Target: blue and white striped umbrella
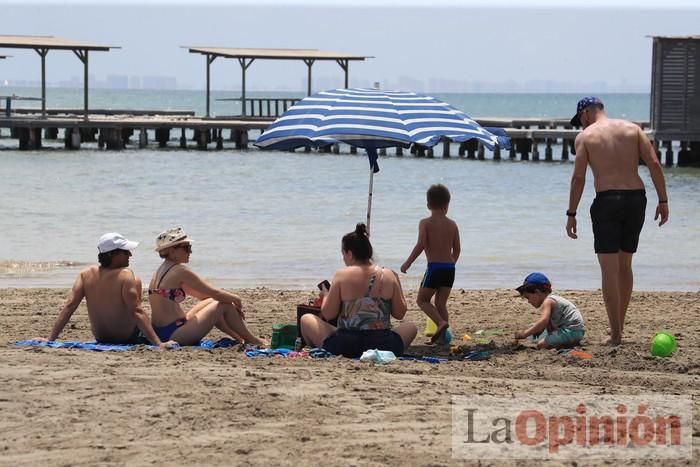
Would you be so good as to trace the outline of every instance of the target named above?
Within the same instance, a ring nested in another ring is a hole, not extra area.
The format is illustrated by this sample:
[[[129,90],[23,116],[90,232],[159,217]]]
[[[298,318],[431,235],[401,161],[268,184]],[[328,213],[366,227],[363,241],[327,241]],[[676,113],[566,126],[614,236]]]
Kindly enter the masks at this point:
[[[459,110],[440,100],[411,92],[353,88],[320,92],[303,99],[289,109],[264,131],[254,144],[260,148],[288,150],[304,146],[320,147],[339,142],[366,149],[369,157],[371,170],[367,221],[369,226],[373,173],[379,172],[376,149],[397,146],[408,148],[412,143],[431,148],[443,139],[461,143],[475,138],[491,151],[497,145],[506,149],[510,147],[510,141],[502,130],[486,129]]]

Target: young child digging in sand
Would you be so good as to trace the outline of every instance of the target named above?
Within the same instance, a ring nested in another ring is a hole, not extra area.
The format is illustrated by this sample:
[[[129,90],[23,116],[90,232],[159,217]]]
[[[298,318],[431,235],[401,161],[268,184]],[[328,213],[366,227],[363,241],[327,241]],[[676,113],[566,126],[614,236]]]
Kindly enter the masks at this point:
[[[408,258],[401,266],[401,272],[406,273],[417,257],[425,250],[428,266],[418,292],[417,304],[420,308],[436,325],[437,329],[430,340],[431,344],[438,343],[450,344],[451,334],[449,326],[447,303],[455,277],[455,266],[460,254],[460,238],[457,224],[447,216],[451,196],[449,190],[442,184],[431,185],[427,192],[427,207],[432,212],[430,216],[421,220],[418,227],[418,240]],[[435,296],[434,305],[430,301]]]
[[[573,303],[557,295],[552,294],[551,283],[543,273],[533,272],[526,277],[522,285],[516,288],[522,298],[526,299],[532,306],[539,309],[541,313],[539,320],[524,331],[515,332],[515,339],[524,339],[530,336],[536,336],[538,348],[552,348],[573,347],[580,343],[585,333],[584,321],[582,315]]]

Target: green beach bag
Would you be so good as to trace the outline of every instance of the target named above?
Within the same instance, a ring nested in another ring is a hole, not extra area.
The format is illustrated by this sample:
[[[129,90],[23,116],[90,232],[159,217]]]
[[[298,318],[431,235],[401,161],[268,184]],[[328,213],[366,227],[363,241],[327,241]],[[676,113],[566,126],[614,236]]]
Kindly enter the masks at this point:
[[[284,348],[293,350],[295,345],[295,341],[297,337],[297,326],[294,324],[273,324],[272,328],[271,349]]]

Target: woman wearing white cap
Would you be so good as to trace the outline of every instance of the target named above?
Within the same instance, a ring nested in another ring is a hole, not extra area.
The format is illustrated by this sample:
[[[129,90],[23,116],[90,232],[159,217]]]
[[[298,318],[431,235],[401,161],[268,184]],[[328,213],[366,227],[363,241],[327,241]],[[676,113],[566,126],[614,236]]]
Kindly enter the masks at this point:
[[[163,261],[151,279],[148,291],[152,314],[152,322],[154,330],[162,340],[173,340],[182,345],[195,345],[215,326],[233,338],[255,345],[265,345],[264,341],[252,334],[245,325],[240,296],[213,287],[185,265],[189,261],[193,242],[181,228],[171,228],[161,233],[156,240],[156,249]],[[180,306],[188,294],[202,301],[186,312]]]

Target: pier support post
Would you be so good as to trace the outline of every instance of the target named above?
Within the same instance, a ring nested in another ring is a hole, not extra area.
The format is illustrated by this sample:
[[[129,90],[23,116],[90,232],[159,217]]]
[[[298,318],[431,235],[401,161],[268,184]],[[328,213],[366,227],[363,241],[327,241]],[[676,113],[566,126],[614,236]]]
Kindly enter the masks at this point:
[[[310,153],[311,151],[311,146],[304,146],[304,152],[306,153]],[[353,146],[352,148],[351,146],[351,154],[352,152]]]
[[[97,129],[95,128],[80,128],[79,131],[80,131],[81,141],[84,142],[94,142],[96,141]]]
[[[539,161],[540,159],[540,155],[538,147],[539,140],[538,140],[534,138],[531,140],[532,152],[532,160],[535,161]]]
[[[18,128],[19,150],[35,150],[41,148],[41,128]]]
[[[494,148],[493,155],[493,159],[496,160],[501,160],[501,149],[500,145],[496,144]]]
[[[66,128],[64,134],[64,143],[66,149],[80,149],[81,142],[80,133],[77,128]]]
[[[181,149],[186,149],[187,145],[186,132],[185,128],[181,128],[181,135],[179,140],[179,144]]]
[[[100,149],[104,149],[105,145],[105,139],[104,130],[102,129],[100,129],[98,133],[98,139],[97,137],[98,144],[98,148]]]
[[[665,155],[666,165],[668,165],[670,160],[670,162],[671,166],[673,163],[673,158],[672,141],[666,141],[666,150]]]
[[[58,128],[46,128],[44,132],[44,138],[48,140],[57,140],[58,136]]]
[[[350,146],[350,154],[357,154],[357,147],[355,146]]]
[[[200,150],[206,150],[209,138],[209,131],[207,130],[195,130],[195,133],[197,145],[197,149]]]
[[[240,140],[241,142],[241,149],[248,149],[249,135],[247,130],[241,130]]]
[[[130,139],[132,135],[133,137],[134,132],[134,128],[122,128],[119,132],[121,136],[122,141],[122,145],[120,149],[123,149],[128,144],[130,144]]]
[[[219,130],[215,130],[217,134],[216,141],[216,150],[222,150],[223,148],[223,129],[217,129]]]
[[[395,155],[398,157],[402,157],[403,155],[403,148],[399,146],[397,146]]]
[[[143,128],[140,129],[139,138],[139,148],[142,149],[146,147],[148,143],[148,140],[147,129]]]
[[[685,159],[689,157],[690,156],[689,143],[686,141],[681,141],[680,144],[680,148],[677,155],[677,163],[679,163],[681,159]],[[665,162],[665,165],[669,167],[673,165],[673,160],[669,161],[668,158]]]
[[[511,146],[509,152],[509,159],[511,160],[515,160],[516,158],[516,147],[515,140],[511,140]]]
[[[478,143],[477,159],[480,160],[485,160],[485,149],[483,145],[484,144]]]
[[[459,144],[458,149],[458,154],[460,157],[464,157],[466,150],[466,144],[463,142]]]
[[[448,140],[444,139],[442,142],[443,148],[442,158],[449,158],[450,156],[450,143]]]
[[[546,143],[545,154],[545,161],[553,161],[553,156],[552,139],[550,138],[546,138],[545,143]]]
[[[691,152],[689,148],[689,143],[686,141],[680,141],[680,149],[678,153],[677,160],[677,165],[679,166],[684,165],[688,165],[689,159],[690,161]],[[668,159],[665,161],[667,166],[672,166],[673,164],[671,160],[670,164]]]
[[[170,138],[170,128],[157,128],[155,131],[155,138],[158,143],[160,148],[165,148]]]
[[[561,160],[564,161],[568,161],[569,159],[569,140],[565,139],[562,139],[562,149]]]
[[[326,154],[332,153],[331,152],[331,145],[330,144],[319,148],[319,153]]]
[[[427,149],[426,154],[426,158],[434,158],[434,149],[431,147]]]
[[[532,140],[528,139],[521,138],[515,140],[515,144],[516,150],[520,155],[522,161],[526,161],[530,159],[529,154],[532,148]]]
[[[338,143],[334,143],[332,146],[332,153],[335,154],[340,154],[340,147]],[[381,155],[381,151],[380,149],[380,153]]]
[[[469,140],[464,143],[466,148],[467,155],[467,159],[474,159],[476,158],[476,154],[478,147],[478,140],[476,139],[473,139]]]
[[[124,137],[122,133],[122,129],[116,128],[107,128],[99,130],[104,136],[105,146],[107,150],[120,150],[124,148]]]
[[[689,143],[690,145],[690,153],[687,159],[687,165],[698,166],[700,167],[700,141],[694,141]]]
[[[419,158],[422,158],[426,156],[425,151],[425,147],[418,145],[413,145],[412,149],[415,151],[415,156]]]
[[[387,155],[387,151],[386,148],[380,148],[378,152],[378,155],[381,156],[385,156]]]

